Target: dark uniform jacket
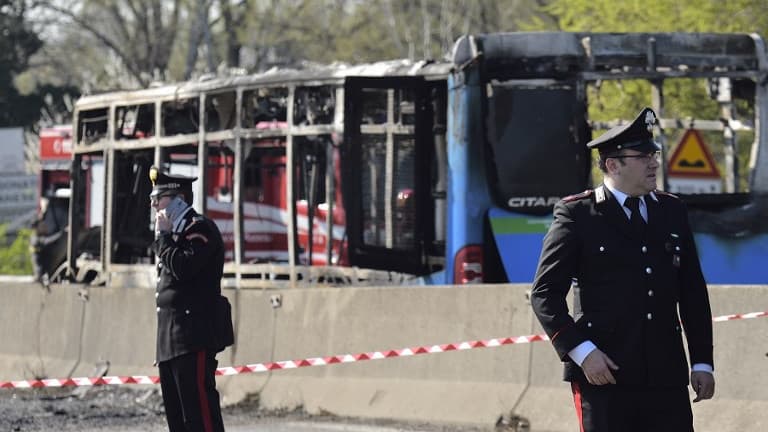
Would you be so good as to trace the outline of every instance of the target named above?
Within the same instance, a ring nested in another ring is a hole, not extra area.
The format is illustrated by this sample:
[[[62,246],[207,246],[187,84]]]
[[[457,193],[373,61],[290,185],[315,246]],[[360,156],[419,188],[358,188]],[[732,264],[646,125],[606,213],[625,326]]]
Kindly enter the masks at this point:
[[[187,353],[203,350],[219,351],[224,348],[215,329],[216,305],[221,293],[220,283],[223,271],[224,249],[222,238],[217,226],[210,220],[190,209],[186,214],[179,233],[162,233],[152,245],[152,249],[159,258],[157,264],[158,280],[156,298],[158,326],[156,356],[156,362],[165,361]]]
[[[545,237],[531,298],[533,309],[565,365],[565,380],[586,382],[581,368],[568,357],[568,352],[586,340],[590,340],[620,367],[614,374],[618,384],[653,386],[686,386],[689,375],[682,339],[683,331],[686,336],[691,363],[713,364],[712,322],[708,295],[684,204],[675,196],[662,192],[654,192],[658,201],[647,195],[648,223],[643,236],[635,234],[622,207],[604,185],[560,201],[554,208],[554,221]],[[568,313],[566,295],[572,286],[574,291],[573,316]]]

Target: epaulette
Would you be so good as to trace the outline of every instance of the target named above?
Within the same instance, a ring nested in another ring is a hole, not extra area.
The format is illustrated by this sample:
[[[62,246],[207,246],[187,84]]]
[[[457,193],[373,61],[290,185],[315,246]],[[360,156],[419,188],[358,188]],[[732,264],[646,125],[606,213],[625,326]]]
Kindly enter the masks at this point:
[[[679,200],[680,198],[676,195],[665,191],[659,190],[654,190],[654,194],[668,196],[675,199]]]
[[[589,197],[593,194],[593,190],[591,188],[580,193],[567,196],[563,198],[562,199],[563,202],[570,202],[575,201]]]
[[[199,222],[202,222],[204,219],[204,217],[200,215],[197,215],[193,216],[189,224],[184,229],[185,233],[187,231],[193,226]]]
[[[187,234],[185,237],[188,241],[195,239],[201,239],[204,243],[208,243],[208,238],[203,234],[198,232],[196,233]],[[201,215],[196,215],[192,218],[191,222],[185,231],[188,231],[191,227],[200,222],[204,222],[204,217]]]
[[[185,238],[189,241],[190,241],[194,239],[199,239],[203,241],[204,243],[208,243],[208,238],[204,235],[200,233],[192,233],[185,236]]]

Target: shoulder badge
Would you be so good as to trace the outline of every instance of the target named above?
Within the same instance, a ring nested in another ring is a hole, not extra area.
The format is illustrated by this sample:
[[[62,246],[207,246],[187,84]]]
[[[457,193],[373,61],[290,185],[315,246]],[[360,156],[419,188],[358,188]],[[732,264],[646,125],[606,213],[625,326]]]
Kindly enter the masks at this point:
[[[567,196],[562,199],[563,202],[570,202],[575,201],[586,198],[592,195],[593,194],[593,190],[589,189],[581,193]]]

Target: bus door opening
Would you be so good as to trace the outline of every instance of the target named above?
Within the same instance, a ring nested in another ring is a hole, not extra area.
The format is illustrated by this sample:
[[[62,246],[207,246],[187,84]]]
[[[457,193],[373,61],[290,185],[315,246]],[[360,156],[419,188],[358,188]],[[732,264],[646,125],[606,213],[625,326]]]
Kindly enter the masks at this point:
[[[434,258],[442,256],[443,234],[436,232],[435,214],[436,200],[435,185],[444,184],[440,179],[444,170],[437,167],[435,142],[440,142],[444,146],[444,139],[435,141],[434,126],[438,122],[435,112],[445,112],[445,82],[431,83],[420,77],[385,77],[381,78],[348,78],[345,84],[345,118],[342,161],[344,201],[346,214],[350,264],[368,268],[401,272],[416,275],[425,275],[441,269],[444,263]],[[444,134],[444,122],[438,130]]]

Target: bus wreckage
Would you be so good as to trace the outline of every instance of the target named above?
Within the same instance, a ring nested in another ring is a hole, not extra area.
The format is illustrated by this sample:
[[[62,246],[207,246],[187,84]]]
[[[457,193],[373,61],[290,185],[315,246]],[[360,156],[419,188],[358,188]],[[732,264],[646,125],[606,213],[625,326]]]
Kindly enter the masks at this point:
[[[360,284],[456,284],[490,282],[531,282],[553,204],[560,198],[595,186],[591,173],[593,162],[585,145],[595,132],[617,122],[596,122],[589,118],[590,95],[607,81],[638,81],[649,84],[651,105],[662,118],[657,132],[668,162],[676,137],[690,127],[707,133],[717,165],[725,174],[721,193],[680,194],[689,207],[707,282],[743,284],[768,283],[768,267],[756,261],[768,251],[768,64],[764,42],[759,36],[746,34],[626,33],[488,33],[458,39],[450,61],[393,61],[351,66],[316,66],[188,82],[145,89],[86,96],[77,101],[74,117],[67,260],[42,270],[52,279],[118,286],[152,286],[155,259],[149,248],[153,235],[148,168],[154,164],[172,173],[197,176],[194,207],[218,223],[226,244],[225,287],[269,287]],[[713,117],[677,118],[665,102],[665,84],[688,80],[708,98]],[[739,143],[751,145],[748,162],[740,156]],[[660,176],[660,189],[669,185],[666,168]]]

